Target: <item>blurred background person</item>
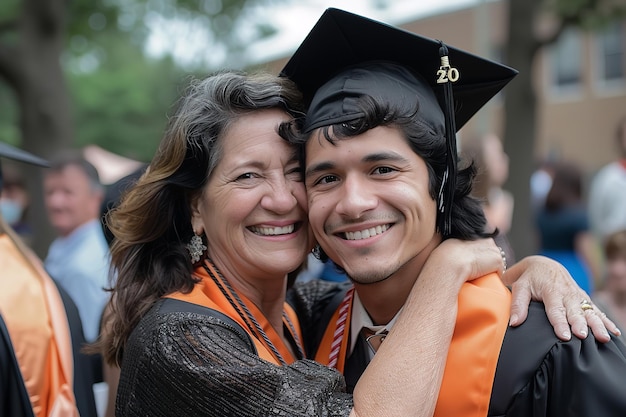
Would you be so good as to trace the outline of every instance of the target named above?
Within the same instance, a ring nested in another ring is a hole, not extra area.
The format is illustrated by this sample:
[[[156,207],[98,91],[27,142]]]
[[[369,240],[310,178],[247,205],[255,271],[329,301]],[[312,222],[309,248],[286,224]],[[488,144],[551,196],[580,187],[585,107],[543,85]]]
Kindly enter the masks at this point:
[[[504,250],[507,261],[515,264],[515,256],[512,248],[507,238],[507,234],[511,227],[514,205],[514,198],[512,193],[502,188],[509,176],[509,159],[503,148],[500,138],[492,133],[470,138],[462,143],[462,155],[468,163],[473,160],[477,172],[474,181],[472,194],[481,201],[487,223],[487,229],[493,231],[496,227],[501,232],[495,239],[497,244]]]
[[[544,206],[539,210],[536,221],[540,239],[540,253],[563,264],[582,289],[591,294],[594,288],[594,281],[599,278],[599,261],[596,241],[589,229],[588,215],[582,192],[582,171],[575,163],[561,162],[554,165],[552,186],[546,197]]]
[[[84,377],[81,396],[86,396],[92,414],[96,409],[102,410],[106,401],[106,386],[103,382],[103,364],[101,354],[84,354],[81,349],[85,344],[94,342],[98,338],[104,308],[110,296],[105,289],[112,285],[109,281],[110,259],[109,250],[100,221],[100,211],[104,196],[104,190],[95,167],[85,159],[79,151],[62,151],[50,162],[50,169],[45,171],[43,180],[44,200],[49,221],[58,236],[51,244],[44,262],[46,270],[75,305],[82,327],[82,332],[74,331],[75,359],[81,363],[81,377]]]
[[[591,183],[588,203],[591,228],[596,236],[602,243],[610,233],[626,229],[626,115],[618,122],[615,137],[619,154],[619,159],[605,166],[596,174]]]
[[[122,195],[128,188],[132,187],[145,171],[148,165],[142,164],[141,166],[129,174],[110,184],[106,187],[100,209],[100,218],[102,225],[104,235],[109,246],[111,245],[114,237],[106,224],[106,218],[109,211],[117,206]]]
[[[46,274],[40,261],[3,218],[3,211],[0,211],[0,317],[0,415],[24,417],[78,417],[78,411],[73,391],[75,366],[72,356],[72,345],[70,341],[70,319],[66,314],[63,298],[51,278]],[[46,161],[4,143],[0,143],[0,156],[40,166],[48,166]],[[5,171],[0,169],[0,191],[2,187],[2,175]]]
[[[2,167],[2,173],[3,185],[0,194],[0,212],[5,222],[9,224],[14,231],[19,235],[23,242],[30,246],[32,242],[32,227],[26,220],[30,199],[26,185],[22,175],[18,168],[10,164],[5,163]]]
[[[51,168],[44,173],[44,198],[49,220],[58,235],[49,248],[44,264],[50,274],[70,295],[77,306],[82,322],[86,340],[93,343],[99,335],[101,316],[110,294],[104,290],[110,285],[108,280],[110,263],[108,246],[100,222],[100,209],[103,199],[103,188],[100,182],[97,170],[79,154],[70,151],[59,154],[51,163]]]
[[[533,217],[544,207],[546,197],[552,186],[554,165],[556,160],[555,157],[547,157],[539,161],[537,167],[530,177],[530,189],[531,207],[533,211]]]
[[[609,316],[616,324],[620,328],[626,327],[626,228],[608,236],[604,244],[604,253],[606,260],[606,275],[601,289],[595,292],[593,299],[597,306]],[[626,337],[623,333],[620,337],[626,344]]]

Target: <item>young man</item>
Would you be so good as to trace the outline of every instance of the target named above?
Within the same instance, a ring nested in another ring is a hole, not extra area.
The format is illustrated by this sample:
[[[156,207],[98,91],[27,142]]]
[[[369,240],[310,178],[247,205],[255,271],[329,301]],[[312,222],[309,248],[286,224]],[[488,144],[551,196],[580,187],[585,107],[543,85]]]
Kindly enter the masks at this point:
[[[305,331],[323,326],[315,358],[343,371],[349,387],[354,385],[378,347],[383,350],[386,331],[394,331],[393,324],[427,259],[444,240],[451,238],[469,240],[487,236],[481,204],[470,196],[473,167],[457,170],[455,132],[517,73],[513,70],[416,35],[336,9],[328,9],[282,72],[299,84],[310,108],[298,131],[285,129],[281,132],[295,142],[304,144],[305,178],[308,193],[310,224],[324,253],[343,268],[351,280],[354,288],[328,295],[303,294],[298,305],[312,308],[303,322]],[[600,345],[592,338],[562,342],[554,334],[541,304],[532,302],[527,320],[517,328],[508,327],[510,295],[495,273],[462,285],[458,298],[458,314],[435,415],[476,416],[563,416],[586,415],[619,416],[626,414],[626,399],[622,393],[626,382],[626,346],[614,340]],[[592,316],[595,308],[586,300],[580,304],[579,315]]]

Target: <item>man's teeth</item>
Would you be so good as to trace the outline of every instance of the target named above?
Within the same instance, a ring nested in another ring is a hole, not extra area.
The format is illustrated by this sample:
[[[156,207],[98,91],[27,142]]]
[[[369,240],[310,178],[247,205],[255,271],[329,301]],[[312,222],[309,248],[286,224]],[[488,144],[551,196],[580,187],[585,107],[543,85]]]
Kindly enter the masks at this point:
[[[296,225],[292,224],[287,226],[281,227],[251,227],[251,230],[256,234],[269,236],[276,235],[280,235],[293,233]]]
[[[348,240],[357,240],[366,239],[383,233],[389,229],[390,225],[381,225],[383,226],[378,226],[367,229],[361,231],[351,232],[346,232],[344,237]]]

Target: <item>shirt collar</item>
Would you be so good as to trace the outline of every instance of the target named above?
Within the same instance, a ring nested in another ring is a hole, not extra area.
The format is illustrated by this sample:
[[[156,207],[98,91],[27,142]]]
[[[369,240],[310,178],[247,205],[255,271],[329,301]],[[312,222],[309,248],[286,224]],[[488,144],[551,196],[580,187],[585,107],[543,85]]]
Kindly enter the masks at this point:
[[[357,290],[354,293],[353,300],[350,331],[350,343],[348,353],[347,351],[348,356],[352,353],[359,337],[360,331],[363,327],[366,327],[377,333],[384,331],[390,331],[398,316],[402,310],[401,308],[387,325],[374,325],[370,317],[359,298]]]

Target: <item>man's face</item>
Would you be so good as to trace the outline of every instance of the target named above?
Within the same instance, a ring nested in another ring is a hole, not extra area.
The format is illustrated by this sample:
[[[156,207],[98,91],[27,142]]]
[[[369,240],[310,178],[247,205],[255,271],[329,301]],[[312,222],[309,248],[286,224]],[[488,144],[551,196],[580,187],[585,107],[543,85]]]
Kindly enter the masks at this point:
[[[404,266],[419,268],[439,240],[435,233],[436,223],[436,204],[429,194],[429,177],[425,162],[413,152],[399,130],[391,127],[377,127],[357,136],[338,140],[334,146],[315,131],[306,145],[306,164],[305,179],[308,195],[310,224],[317,240],[329,257],[342,266],[354,282],[361,283],[372,283],[382,281]]]
[[[102,199],[102,192],[92,189],[87,175],[78,166],[70,165],[58,171],[51,171],[46,174],[43,182],[46,208],[50,222],[60,236],[66,236],[85,223],[99,216],[99,209]]]

